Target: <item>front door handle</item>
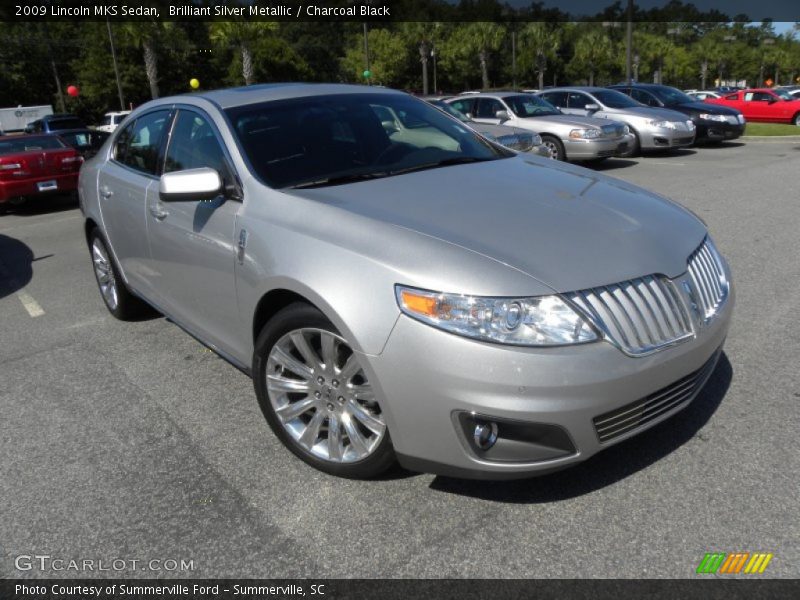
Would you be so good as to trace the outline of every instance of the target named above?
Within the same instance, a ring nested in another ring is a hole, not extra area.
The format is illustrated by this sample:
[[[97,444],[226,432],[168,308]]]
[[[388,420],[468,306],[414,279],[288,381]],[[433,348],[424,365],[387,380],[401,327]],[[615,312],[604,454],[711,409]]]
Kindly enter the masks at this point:
[[[169,212],[164,209],[161,205],[155,205],[150,207],[149,212],[155,219],[159,220],[163,220],[168,216]]]
[[[101,186],[99,190],[100,194],[103,198],[109,198],[113,195],[113,191],[107,186]]]

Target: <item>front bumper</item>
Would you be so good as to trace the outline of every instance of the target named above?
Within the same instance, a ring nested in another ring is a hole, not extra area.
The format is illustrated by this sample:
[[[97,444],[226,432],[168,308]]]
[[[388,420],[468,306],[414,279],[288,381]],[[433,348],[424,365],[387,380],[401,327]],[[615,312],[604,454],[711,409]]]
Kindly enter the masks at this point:
[[[672,416],[690,403],[706,380],[701,381],[691,396],[644,424],[602,443],[592,420],[652,395],[707,366],[704,378],[709,376],[727,333],[734,302],[733,290],[715,318],[691,340],[644,357],[629,357],[605,340],[582,345],[547,348],[518,348],[480,342],[440,331],[403,315],[397,323],[381,355],[365,357],[371,381],[378,383],[385,415],[395,449],[402,464],[408,469],[452,476],[488,479],[513,479],[557,470],[587,459],[604,448],[632,436]],[[464,413],[530,426],[548,428],[561,439],[553,444],[572,448],[559,456],[548,447],[534,460],[488,460],[471,446],[462,421]]]
[[[571,161],[591,160],[601,158],[615,157],[623,155],[630,149],[633,138],[633,134],[629,134],[616,138],[579,139],[571,138],[561,138],[565,150],[566,160]]]
[[[695,142],[696,129],[689,130],[685,127],[681,129],[652,128],[639,131],[640,143],[641,150],[656,150],[685,147],[690,145]]]
[[[738,138],[744,133],[745,124],[733,124],[726,122],[714,122],[702,120],[697,122],[697,141],[719,141],[730,140]]]

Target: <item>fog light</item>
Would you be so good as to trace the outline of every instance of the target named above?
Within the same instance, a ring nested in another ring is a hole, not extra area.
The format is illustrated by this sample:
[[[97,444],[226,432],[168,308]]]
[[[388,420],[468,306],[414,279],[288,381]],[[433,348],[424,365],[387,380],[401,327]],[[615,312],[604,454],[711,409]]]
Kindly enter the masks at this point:
[[[489,450],[494,445],[497,440],[498,425],[494,422],[477,422],[473,434],[473,441],[478,448],[484,451]]]

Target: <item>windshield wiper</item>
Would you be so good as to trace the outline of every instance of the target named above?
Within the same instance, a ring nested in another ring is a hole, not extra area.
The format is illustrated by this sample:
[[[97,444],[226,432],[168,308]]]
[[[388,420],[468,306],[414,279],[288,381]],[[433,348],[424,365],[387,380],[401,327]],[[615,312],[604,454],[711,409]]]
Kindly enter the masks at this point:
[[[303,189],[336,185],[369,180],[389,176],[390,172],[382,171],[381,172],[363,173],[355,173],[332,176],[318,180],[300,183],[288,186],[284,189]]]
[[[455,165],[496,160],[500,157],[476,157],[462,156],[444,159],[439,161],[412,166],[403,169],[393,170],[388,174],[395,175],[436,168]]]

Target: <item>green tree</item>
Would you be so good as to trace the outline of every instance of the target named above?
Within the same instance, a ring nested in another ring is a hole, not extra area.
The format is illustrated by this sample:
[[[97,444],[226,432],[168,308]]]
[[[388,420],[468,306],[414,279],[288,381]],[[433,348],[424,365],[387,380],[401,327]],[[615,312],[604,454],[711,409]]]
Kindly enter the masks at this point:
[[[544,76],[550,63],[555,62],[561,43],[561,37],[560,30],[547,23],[541,22],[531,22],[526,25],[520,33],[519,55],[518,59],[524,71],[535,71],[538,76],[538,89],[544,89]]]
[[[443,50],[443,57],[453,63],[472,64],[476,62],[480,69],[481,79],[483,89],[490,87],[489,66],[491,56],[501,48],[505,35],[505,29],[501,25],[491,22],[474,22],[458,26],[452,31]]]
[[[174,28],[174,22],[163,22],[152,19],[150,20],[123,22],[121,32],[123,40],[141,49],[143,53],[145,72],[149,84],[151,97],[154,99],[159,97],[158,54],[160,44],[165,40],[169,40],[171,32]]]
[[[409,58],[410,48],[401,35],[386,29],[375,29],[368,30],[368,39],[370,58],[370,70],[372,74],[372,81],[381,85],[403,87],[402,75]],[[342,61],[342,68],[348,81],[363,81],[362,73],[365,69],[365,63],[363,34],[357,34],[352,36]]]
[[[588,82],[589,86],[594,86],[595,76],[599,73],[603,73],[610,65],[613,53],[613,48],[610,40],[605,33],[596,29],[584,29],[585,33],[581,33],[574,45],[574,53],[570,63],[570,69],[573,74],[584,73],[588,75]]]
[[[422,84],[423,95],[429,94],[428,77],[428,65],[432,50],[439,39],[439,33],[441,29],[441,23],[433,22],[404,22],[400,24],[400,33],[407,41],[417,49],[421,66]]]
[[[264,41],[264,37],[278,30],[278,23],[270,21],[214,21],[209,28],[209,36],[211,41],[220,47],[237,47],[241,56],[242,77],[246,85],[252,85],[255,81],[255,69],[253,56],[254,46]]]

